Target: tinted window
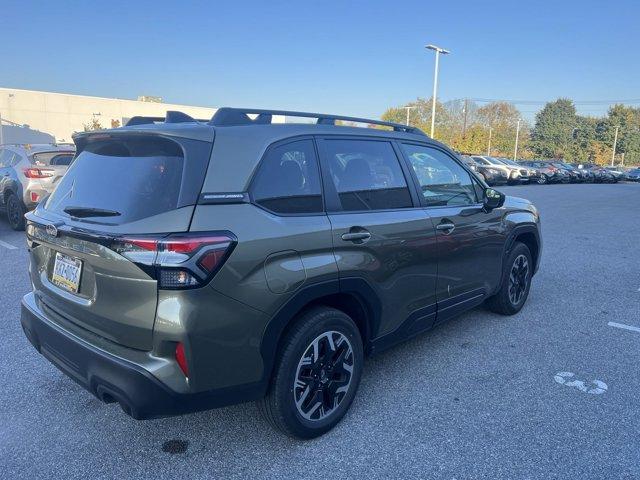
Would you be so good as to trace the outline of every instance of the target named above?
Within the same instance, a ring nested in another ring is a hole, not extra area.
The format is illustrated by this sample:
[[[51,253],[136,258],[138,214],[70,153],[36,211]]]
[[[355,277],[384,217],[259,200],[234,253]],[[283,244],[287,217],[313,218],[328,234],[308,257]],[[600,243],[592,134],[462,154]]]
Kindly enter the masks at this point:
[[[73,159],[74,153],[72,152],[43,152],[34,154],[32,158],[32,163],[35,165],[42,166],[69,165]]]
[[[74,154],[60,154],[51,159],[50,164],[51,165],[66,166],[70,165],[73,159]]]
[[[168,140],[155,138],[130,138],[89,143],[76,159],[46,204],[46,209],[63,213],[66,207],[97,208],[117,211],[119,215],[102,219],[108,223],[124,223],[159,214],[176,208],[179,199],[184,160],[182,150],[178,144]]]
[[[477,203],[475,188],[469,173],[448,155],[437,149],[423,146],[403,144],[402,147],[409,159],[418,179],[426,206],[442,206],[465,205]]]
[[[252,195],[255,202],[267,209],[277,213],[290,214],[317,213],[323,211],[322,199],[318,165],[313,142],[309,140],[302,140],[271,148],[262,161],[252,186]]]
[[[413,207],[406,181],[392,145],[388,142],[361,140],[326,140],[324,144],[330,175],[336,188],[343,211],[354,211],[403,208]]]

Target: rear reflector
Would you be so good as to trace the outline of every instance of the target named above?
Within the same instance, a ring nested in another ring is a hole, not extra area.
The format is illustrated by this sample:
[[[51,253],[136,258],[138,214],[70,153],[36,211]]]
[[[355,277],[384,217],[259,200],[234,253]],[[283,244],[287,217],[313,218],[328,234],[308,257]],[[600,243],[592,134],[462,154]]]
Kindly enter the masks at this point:
[[[38,193],[34,192],[30,192],[30,198],[32,202],[38,202],[40,198],[40,196]]]
[[[183,344],[180,342],[176,345],[175,356],[177,362],[185,377],[188,377],[188,367],[185,353]]]

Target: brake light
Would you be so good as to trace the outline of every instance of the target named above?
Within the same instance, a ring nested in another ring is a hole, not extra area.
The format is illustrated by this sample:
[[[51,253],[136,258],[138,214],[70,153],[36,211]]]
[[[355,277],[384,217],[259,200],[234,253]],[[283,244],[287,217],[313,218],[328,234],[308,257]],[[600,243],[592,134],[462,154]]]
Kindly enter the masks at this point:
[[[35,168],[24,168],[23,171],[24,175],[28,178],[46,178],[54,176],[54,171],[45,169]]]
[[[142,267],[154,267],[159,288],[168,289],[177,289],[198,287],[208,283],[224,262],[236,244],[236,238],[229,232],[222,233],[192,234],[173,234],[160,237],[126,237],[118,239],[110,248]]]
[[[40,198],[40,196],[38,193],[34,192],[30,192],[30,200],[33,202],[38,202]]]
[[[184,345],[180,342],[176,345],[175,356],[176,360],[185,377],[188,377],[188,366],[184,349]]]

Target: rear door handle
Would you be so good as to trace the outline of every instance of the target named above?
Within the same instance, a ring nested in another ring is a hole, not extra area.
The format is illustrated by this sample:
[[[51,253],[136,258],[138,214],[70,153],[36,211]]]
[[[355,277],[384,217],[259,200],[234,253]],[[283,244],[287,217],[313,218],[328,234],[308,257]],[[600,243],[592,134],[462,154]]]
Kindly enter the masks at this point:
[[[450,222],[445,222],[438,224],[436,227],[437,230],[441,231],[445,234],[450,234],[455,228],[455,224],[454,224]]]
[[[364,231],[362,232],[354,232],[344,233],[341,237],[343,241],[359,242],[363,242],[371,238],[370,232]]]

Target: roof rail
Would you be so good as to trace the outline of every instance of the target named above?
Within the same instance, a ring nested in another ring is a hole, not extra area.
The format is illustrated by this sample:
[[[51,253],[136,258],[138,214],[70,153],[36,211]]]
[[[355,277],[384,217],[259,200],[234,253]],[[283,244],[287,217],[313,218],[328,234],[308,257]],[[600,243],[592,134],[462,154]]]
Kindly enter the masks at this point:
[[[417,134],[427,136],[423,131],[416,127],[385,121],[345,116],[329,114],[278,110],[250,109],[242,108],[223,107],[218,109],[212,118],[209,124],[217,126],[268,124],[272,123],[273,115],[297,117],[310,118],[317,118],[316,124],[329,125],[335,125],[337,121],[343,121],[385,126],[390,127],[395,131]],[[257,115],[256,119],[251,119],[248,115]]]
[[[185,113],[177,111],[167,111],[165,117],[137,116],[135,116],[129,119],[125,126],[139,125],[157,123],[174,123],[197,122],[207,123],[210,120],[202,119],[195,119]]]

